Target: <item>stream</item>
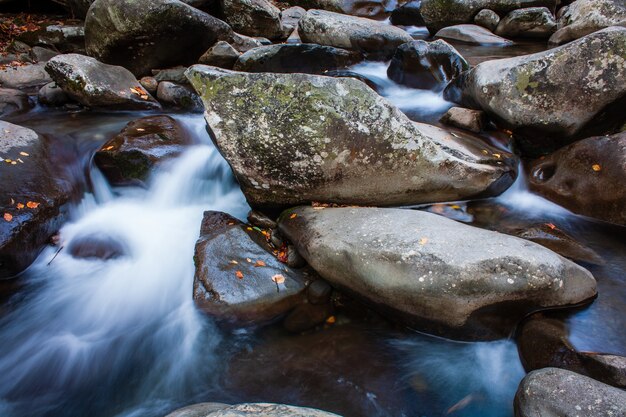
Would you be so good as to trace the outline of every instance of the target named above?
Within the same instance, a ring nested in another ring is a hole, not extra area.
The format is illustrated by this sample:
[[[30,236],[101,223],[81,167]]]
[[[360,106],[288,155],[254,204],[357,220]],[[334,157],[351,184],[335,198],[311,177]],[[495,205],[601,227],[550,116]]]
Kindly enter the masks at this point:
[[[155,172],[147,188],[111,188],[90,161],[92,153],[129,121],[151,113],[139,112],[67,112],[39,107],[9,120],[59,139],[59,147],[71,147],[79,156],[72,171],[86,183],[88,191],[73,209],[71,220],[59,231],[64,248],[85,235],[112,236],[123,244],[125,256],[112,260],[74,259],[68,251],[49,246],[20,278],[20,289],[0,307],[0,376],[0,416],[151,416],[160,417],[181,406],[204,401],[232,403],[262,401],[311,406],[349,416],[417,416],[512,417],[512,400],[524,373],[513,339],[473,343],[450,341],[396,327],[369,317],[339,317],[337,323],[319,332],[291,335],[277,325],[261,329],[245,328],[222,330],[194,307],[192,296],[194,269],[192,256],[204,210],[222,210],[244,221],[249,208],[227,164],[210,141],[202,115],[168,113],[181,122],[197,143],[178,158]],[[477,226],[502,231],[550,222],[602,256],[604,265],[586,265],[598,280],[598,298],[592,305],[565,313],[572,343],[580,350],[626,355],[626,248],[623,228],[607,225],[574,214],[529,192],[521,166],[517,182],[498,198],[419,207]],[[439,93],[402,87],[385,78],[385,63],[364,63],[352,70],[378,80],[384,89],[380,92],[415,120],[434,123],[451,105]],[[500,50],[477,50],[477,57],[498,55]]]

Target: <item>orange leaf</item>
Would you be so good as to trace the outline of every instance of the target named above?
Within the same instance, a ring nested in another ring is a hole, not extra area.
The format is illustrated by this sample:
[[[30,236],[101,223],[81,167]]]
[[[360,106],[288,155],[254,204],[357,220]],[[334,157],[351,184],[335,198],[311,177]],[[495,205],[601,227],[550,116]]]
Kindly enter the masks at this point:
[[[8,222],[12,221],[13,217],[12,215],[8,213],[4,213],[4,217],[3,215],[4,220]]]
[[[285,282],[285,277],[281,274],[277,274],[271,277],[272,281],[276,283],[277,284],[281,284]]]
[[[262,267],[266,266],[265,262],[261,260],[258,260],[256,261],[254,266],[257,267]]]
[[[298,214],[295,213],[291,214],[289,218],[292,219],[296,218],[298,216],[296,215]]]
[[[235,273],[236,277],[239,279],[243,279],[244,277],[243,273],[241,271],[237,270]]]
[[[25,207],[23,203],[17,203],[16,207],[18,208],[16,209],[23,209]]]
[[[336,320],[335,316],[330,316],[326,319],[326,323],[329,324],[333,324],[337,321]]]
[[[41,203],[30,201],[29,200],[26,204],[27,207],[31,209],[33,209],[37,208],[40,204]]]
[[[601,166],[598,164],[593,164],[592,167],[593,171],[596,171],[597,172],[601,170]]]

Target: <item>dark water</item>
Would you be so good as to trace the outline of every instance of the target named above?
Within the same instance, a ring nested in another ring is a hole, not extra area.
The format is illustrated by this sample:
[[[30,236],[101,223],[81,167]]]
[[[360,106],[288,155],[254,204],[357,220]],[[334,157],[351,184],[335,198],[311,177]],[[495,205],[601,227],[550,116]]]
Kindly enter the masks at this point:
[[[348,416],[512,416],[512,399],[523,372],[513,340],[473,343],[450,341],[399,328],[373,315],[338,314],[336,323],[303,335],[286,334],[279,325],[258,329],[221,330],[195,309],[191,299],[193,275],[192,253],[204,209],[223,210],[243,219],[248,208],[224,160],[210,143],[202,116],[175,115],[196,139],[197,145],[170,165],[157,172],[148,189],[110,189],[97,170],[90,168],[91,153],[128,122],[146,113],[61,112],[38,108],[11,121],[59,138],[55,145],[77,155],[75,173],[90,189],[74,210],[72,220],[60,231],[66,243],[83,234],[112,233],[125,242],[131,256],[108,262],[75,259],[62,253],[48,266],[55,249],[47,248],[10,291],[14,295],[0,308],[0,416],[161,416],[182,405],[204,401],[269,401],[316,407]],[[599,297],[591,306],[571,312],[567,318],[573,343],[580,349],[626,355],[626,248],[623,229],[574,215],[528,192],[522,177],[503,197],[486,200],[434,206],[424,208],[482,227],[508,232],[540,223],[552,223],[598,253],[605,261],[603,265],[586,265],[598,280]],[[434,120],[450,106],[436,93],[402,88],[386,81],[384,95],[419,120]],[[383,65],[367,63],[358,69],[384,79]],[[503,52],[492,48],[484,54],[494,56]]]

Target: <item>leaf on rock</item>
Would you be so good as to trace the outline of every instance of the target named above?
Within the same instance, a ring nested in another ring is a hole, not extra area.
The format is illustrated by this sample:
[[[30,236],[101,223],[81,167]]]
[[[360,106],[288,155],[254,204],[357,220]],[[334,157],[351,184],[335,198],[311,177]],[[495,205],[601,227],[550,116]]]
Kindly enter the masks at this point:
[[[277,284],[281,284],[285,282],[285,278],[284,275],[280,274],[275,274],[277,275],[272,276],[271,280]]]
[[[265,262],[261,260],[257,260],[254,265],[256,267],[262,267],[266,266]]]
[[[295,213],[291,214],[289,218],[292,219],[296,218],[298,216],[296,215],[298,214]]]
[[[9,213],[7,213],[5,212],[3,217],[6,222],[11,222],[13,218],[13,216]]]
[[[235,273],[236,277],[239,279],[243,279],[244,277],[243,273],[241,271],[237,270]]]
[[[601,166],[599,164],[593,164],[592,167],[593,171],[597,172],[602,170]]]
[[[38,202],[28,201],[25,206],[31,209],[35,209],[41,204]]]

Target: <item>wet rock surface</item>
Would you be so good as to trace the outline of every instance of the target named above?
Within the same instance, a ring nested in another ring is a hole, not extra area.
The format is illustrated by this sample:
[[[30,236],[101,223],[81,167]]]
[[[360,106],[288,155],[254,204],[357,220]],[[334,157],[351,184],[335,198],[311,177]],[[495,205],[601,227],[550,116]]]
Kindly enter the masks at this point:
[[[541,246],[516,238],[472,227],[429,213],[401,209],[331,208],[320,210],[300,207],[284,212],[279,222],[279,228],[318,273],[332,284],[357,295],[379,309],[395,314],[418,328],[454,334],[458,337],[494,337],[494,330],[490,328],[490,314],[501,319],[514,315],[514,322],[533,310],[583,303],[596,295],[596,282],[588,271]],[[483,242],[479,250],[473,242]]]
[[[619,25],[624,26],[626,23],[626,5],[623,1],[617,0],[576,0],[566,7],[564,13],[559,17],[558,24],[558,31],[549,39],[550,43],[560,45],[605,28]]]
[[[69,97],[85,106],[121,109],[155,109],[160,107],[157,101],[142,87],[134,76],[129,71],[122,67],[104,64],[93,58],[77,54],[65,54],[56,56],[47,63],[45,68],[55,82]]]
[[[471,24],[460,24],[462,25],[457,25],[446,27],[436,32],[435,37],[455,41],[484,46],[502,46],[513,45],[512,41],[492,33],[483,27]]]
[[[440,120],[442,123],[471,131],[477,133],[481,132],[486,124],[486,115],[481,111],[456,107],[451,107]]]
[[[0,116],[7,116],[13,113],[26,111],[31,108],[31,105],[28,98],[28,95],[24,92],[16,89],[0,88]]]
[[[425,26],[425,23],[419,11],[421,4],[421,0],[412,0],[401,6],[393,10],[390,16],[390,21],[393,25],[416,26]]]
[[[196,304],[200,309],[213,316],[225,321],[244,323],[261,323],[275,319],[300,304],[304,297],[305,281],[302,275],[278,261],[270,251],[269,246],[256,236],[261,234],[254,230],[247,230],[247,226],[227,214],[218,212],[205,212],[199,239],[196,244],[194,259],[196,267],[194,282],[193,297]]]
[[[626,175],[626,132],[610,136],[592,137],[577,142],[541,159],[535,160],[530,169],[530,186],[532,190],[576,213],[626,226],[626,191],[623,186],[623,181]]]
[[[500,21],[500,18],[498,14],[492,10],[488,9],[484,9],[478,12],[474,18],[474,23],[487,29],[492,32],[496,29]]]
[[[481,108],[515,133],[523,150],[529,153],[536,153],[560,147],[588,131],[609,131],[623,124],[623,117],[617,109],[623,105],[626,73],[625,57],[626,53],[626,28],[613,27],[592,34],[571,43],[544,52],[512,58],[483,62],[454,81],[447,89],[447,98],[470,107]],[[570,94],[581,89],[585,94]]]
[[[222,4],[225,21],[238,33],[249,36],[258,36],[270,39],[276,39],[282,37],[282,30],[280,16],[280,10],[271,2],[267,0],[223,0]]]
[[[353,51],[327,46],[312,44],[280,44],[255,48],[245,53],[239,57],[234,67],[235,71],[256,72],[289,73],[295,72],[299,73],[320,74],[330,71],[345,68],[361,60],[360,54]]]
[[[584,415],[590,417],[626,414],[626,392],[570,371],[554,368],[546,368],[529,373],[522,381],[515,398],[515,415],[521,417],[528,417],[540,415],[555,415],[569,417]]]
[[[191,139],[179,123],[169,116],[149,116],[128,123],[120,133],[105,143],[96,153],[94,157],[94,162],[102,171],[110,182],[115,185],[124,185],[135,184],[144,185],[151,173],[152,168],[157,164],[179,155],[191,143]]]
[[[254,207],[278,208],[313,201],[331,202],[340,204],[391,205],[461,199],[467,196],[498,194],[508,186],[515,175],[512,156],[468,136],[454,135],[433,126],[415,123],[361,82],[350,78],[334,78],[301,74],[238,73],[216,70],[210,67],[194,66],[186,74],[203,99],[206,109],[205,117],[218,147],[231,166],[249,203]],[[256,120],[255,125],[246,122],[252,119]]]
[[[186,407],[167,415],[166,417],[236,417],[255,416],[278,417],[336,417],[336,414],[310,408],[293,406],[281,404],[259,403],[248,403],[232,405],[216,403],[203,403]]]
[[[178,108],[197,113],[202,113],[203,109],[202,103],[199,97],[191,87],[187,85],[181,85],[167,81],[163,81],[159,83],[157,90],[157,99],[162,103],[167,106]]]
[[[556,22],[550,10],[546,7],[534,7],[515,10],[510,12],[500,20],[495,33],[500,36],[512,38],[522,37],[543,38],[549,38],[556,30]]]
[[[232,36],[232,30],[228,24],[210,15],[177,0],[96,0],[88,13],[85,23],[85,40],[87,53],[105,63],[123,66],[137,76],[147,75],[151,69],[158,69],[176,65],[189,65],[195,63],[205,51],[219,40],[229,40]]]
[[[51,81],[50,77],[44,68],[44,64],[29,64],[21,66],[9,66],[0,70],[0,85],[4,88],[17,89],[24,90],[37,89]]]
[[[359,51],[368,57],[374,59],[389,59],[397,46],[413,40],[408,33],[401,29],[370,19],[356,17],[320,10],[309,10],[299,22],[298,33],[303,42]]]

